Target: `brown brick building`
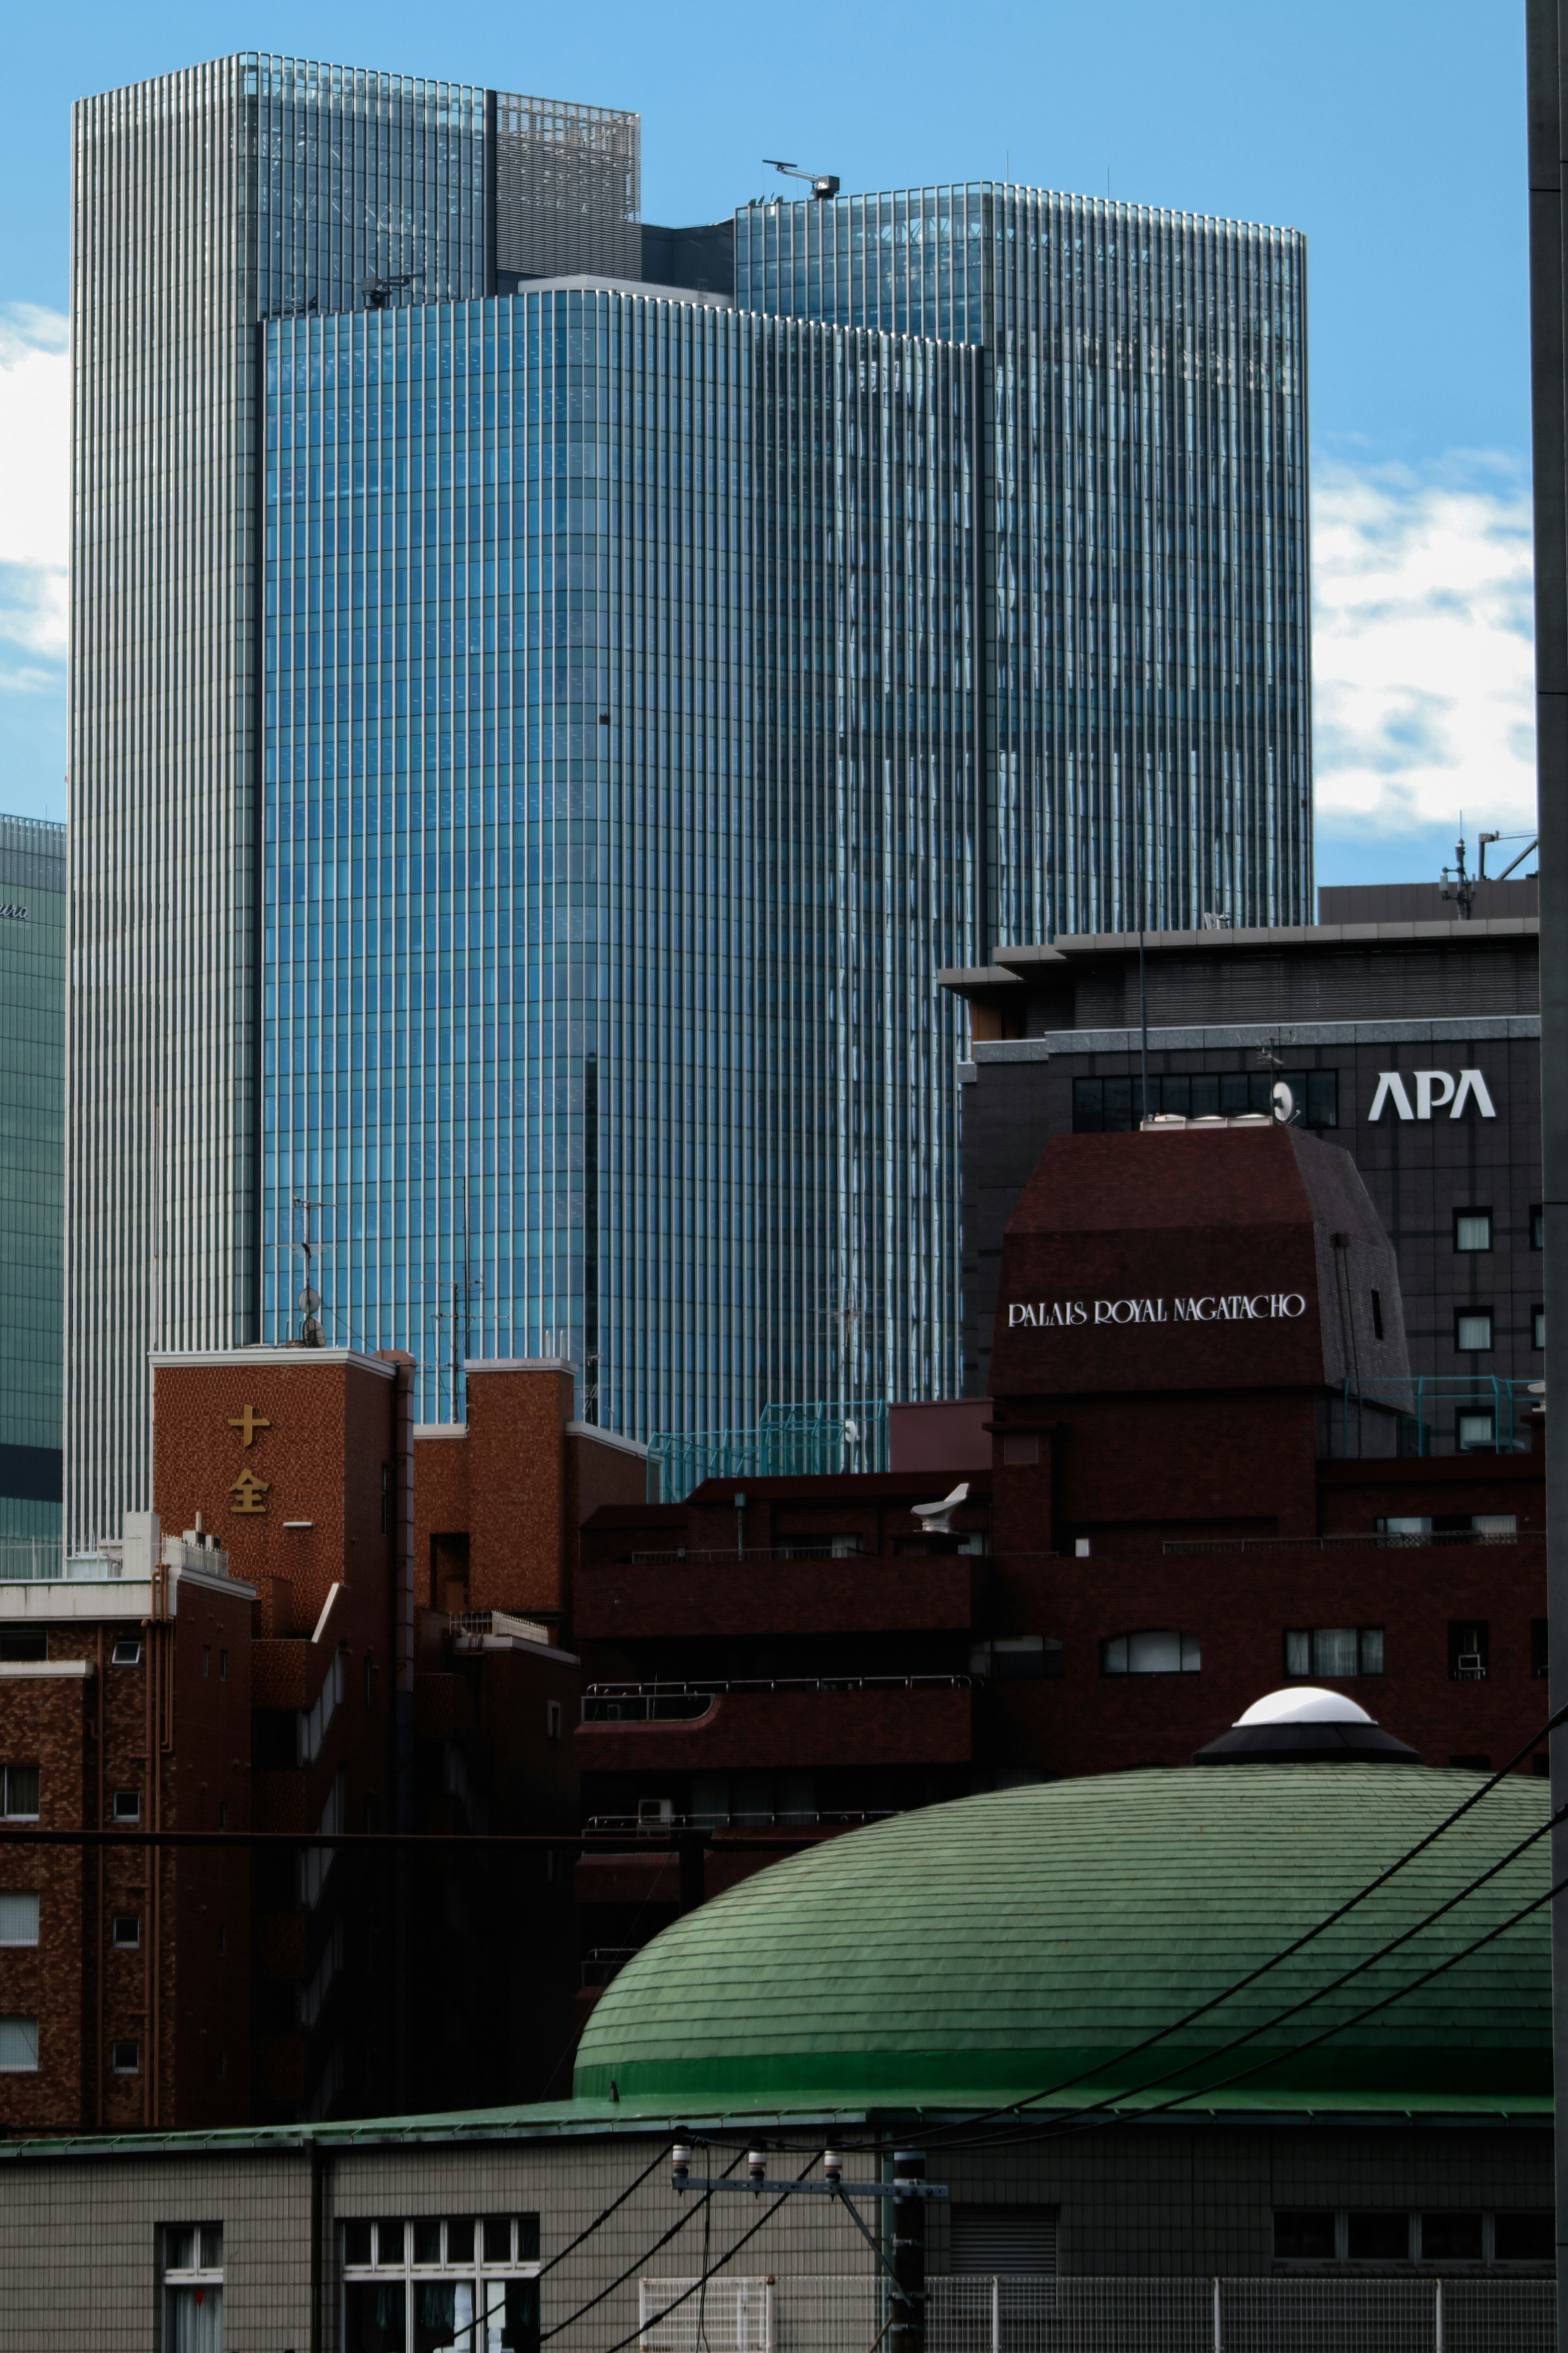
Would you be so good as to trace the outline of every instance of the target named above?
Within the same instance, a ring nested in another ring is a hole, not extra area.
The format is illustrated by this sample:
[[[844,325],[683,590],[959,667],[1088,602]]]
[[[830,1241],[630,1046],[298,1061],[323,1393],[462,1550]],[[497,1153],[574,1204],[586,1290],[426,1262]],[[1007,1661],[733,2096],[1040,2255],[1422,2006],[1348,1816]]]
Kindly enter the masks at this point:
[[[283,1833],[276,1842],[205,1848],[0,1844],[0,2127],[196,2126],[426,2107],[541,2092],[567,2057],[578,1958],[569,1873],[545,1858],[462,1846],[466,1834],[575,1828],[578,1665],[570,1647],[571,1576],[578,1512],[643,1489],[641,1451],[571,1422],[571,1370],[555,1363],[471,1366],[469,1424],[424,1434],[411,1425],[409,1360],[327,1348],[257,1349],[153,1359],[155,1511],[57,1580],[0,1585],[0,1795],[7,1829]],[[375,1842],[389,1831],[459,1841],[426,1851]],[[353,1849],[310,1844],[310,1834],[371,1833]]]

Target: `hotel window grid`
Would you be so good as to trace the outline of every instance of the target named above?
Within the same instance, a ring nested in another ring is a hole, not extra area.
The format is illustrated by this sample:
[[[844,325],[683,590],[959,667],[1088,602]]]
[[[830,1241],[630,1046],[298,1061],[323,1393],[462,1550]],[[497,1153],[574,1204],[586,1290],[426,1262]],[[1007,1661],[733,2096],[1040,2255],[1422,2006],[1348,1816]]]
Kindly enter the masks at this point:
[[[163,2290],[163,2353],[222,2353],[224,2287],[224,2233],[221,2222],[165,2224],[159,2232]]]
[[[1494,1320],[1491,1309],[1473,1309],[1457,1310],[1455,1317],[1455,1347],[1458,1352],[1476,1353],[1490,1351],[1494,1345]]]
[[[1101,1670],[1105,1675],[1196,1672],[1201,1670],[1201,1644],[1198,1637],[1163,1630],[1137,1631],[1109,1638],[1101,1642]]]
[[[17,1764],[0,1767],[0,1797],[5,1818],[37,1819],[40,1811],[40,1769],[37,1764]]]
[[[439,2353],[439,2348],[457,2347],[463,2353],[536,2353],[539,2343],[539,2217],[535,2214],[346,2221],[342,2235],[345,2353]]]
[[[1295,1124],[1321,1131],[1338,1126],[1338,1072],[1331,1070],[1307,1071],[1237,1071],[1152,1075],[1149,1083],[1149,1113],[1177,1113],[1193,1118],[1275,1113],[1275,1087],[1282,1083],[1289,1088]],[[1076,1078],[1073,1082],[1073,1133],[1131,1132],[1143,1116],[1142,1081],[1137,1077]]]
[[[1382,1675],[1384,1671],[1384,1632],[1383,1628],[1352,1628],[1290,1629],[1284,1636],[1285,1671],[1288,1676],[1340,1679]]]
[[[1552,2263],[1556,2254],[1554,2216],[1549,2210],[1500,2212],[1300,2210],[1276,2210],[1273,2218],[1273,2252],[1276,2262],[1474,2264]]]
[[[1454,1219],[1454,1249],[1457,1253],[1489,1252],[1492,1248],[1492,1214],[1489,1208],[1473,1208],[1455,1212]]]

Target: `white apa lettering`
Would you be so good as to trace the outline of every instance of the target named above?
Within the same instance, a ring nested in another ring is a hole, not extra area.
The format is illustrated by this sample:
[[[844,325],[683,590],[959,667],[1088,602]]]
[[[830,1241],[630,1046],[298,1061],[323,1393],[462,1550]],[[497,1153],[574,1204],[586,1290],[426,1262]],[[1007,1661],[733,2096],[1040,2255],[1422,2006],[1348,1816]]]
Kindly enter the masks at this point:
[[[1383,1071],[1378,1074],[1378,1084],[1368,1116],[1369,1124],[1380,1121],[1386,1103],[1392,1103],[1398,1117],[1403,1121],[1411,1121],[1415,1115],[1401,1073],[1394,1071]]]

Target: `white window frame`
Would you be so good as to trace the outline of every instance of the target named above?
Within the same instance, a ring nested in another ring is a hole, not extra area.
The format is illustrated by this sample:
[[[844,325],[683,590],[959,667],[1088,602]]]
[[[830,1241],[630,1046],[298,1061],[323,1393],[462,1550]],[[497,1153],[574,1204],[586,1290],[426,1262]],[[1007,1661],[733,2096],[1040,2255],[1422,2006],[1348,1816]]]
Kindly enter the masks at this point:
[[[194,2232],[194,2251],[200,2259],[205,2253],[205,2235],[213,2231],[223,2233],[223,2222],[158,2224],[161,2284],[163,2288],[161,2344],[163,2353],[178,2353],[178,2337],[172,2297],[183,2292],[216,2299],[216,2326],[212,2331],[216,2348],[221,2347],[224,2269],[221,2260],[215,2265],[200,2261],[191,2266],[171,2266],[165,2260],[168,2245],[168,2232],[185,2229]]]
[[[484,2295],[485,2285],[503,2284],[510,2280],[532,2281],[539,2278],[542,2265],[538,2255],[524,2259],[518,2253],[525,2219],[515,2212],[507,2217],[511,2254],[506,2259],[487,2260],[484,2254],[484,2215],[403,2217],[402,2256],[388,2262],[381,2261],[379,2218],[340,2218],[340,2343],[348,2343],[348,2292],[351,2286],[372,2284],[382,2287],[401,2277],[405,2283],[405,2348],[412,2344],[413,2295],[420,2284],[447,2282],[472,2286],[475,2318],[466,2326],[471,2353],[487,2353],[489,2331],[479,2335],[484,2324],[494,2317]],[[374,2221],[373,2262],[351,2263],[347,2255],[347,2229],[351,2221]],[[439,2221],[442,2259],[435,2263],[415,2261],[416,2227]],[[470,2258],[451,2261],[447,2254],[452,2222],[472,2225],[473,2253]]]
[[[10,1820],[37,1820],[40,1819],[42,1780],[41,1765],[28,1762],[0,1767],[0,1818]],[[38,1801],[29,1810],[13,1809],[10,1796],[10,1776],[13,1771],[37,1773],[39,1788]]]

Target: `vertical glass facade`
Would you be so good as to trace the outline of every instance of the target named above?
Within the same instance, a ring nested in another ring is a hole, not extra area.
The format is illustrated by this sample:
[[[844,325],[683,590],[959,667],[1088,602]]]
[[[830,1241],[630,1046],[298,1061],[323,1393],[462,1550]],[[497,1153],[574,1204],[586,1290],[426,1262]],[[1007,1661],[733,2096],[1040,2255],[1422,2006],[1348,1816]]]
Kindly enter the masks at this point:
[[[67,872],[65,826],[22,818],[0,817],[0,1537],[58,1537],[60,1531],[63,1210]]]
[[[298,1240],[316,1242],[327,1336],[416,1352],[429,1419],[460,1411],[463,1356],[566,1353],[584,1365],[581,1411],[627,1431],[737,1428],[798,1400],[931,1396],[960,1387],[954,1006],[934,976],[1007,939],[1126,924],[1297,920],[1310,913],[1303,259],[1295,235],[985,185],[744,209],[736,220],[736,296],[671,301],[559,279],[640,267],[638,118],[635,114],[247,52],[83,101],[75,111],[71,1014],[66,1355],[68,1532],[89,1537],[148,1499],[151,1352],[285,1339],[300,1324]]]
[[[737,301],[761,311],[961,341],[983,353],[984,573],[985,929],[988,944],[1137,927],[1140,902],[1155,928],[1197,925],[1209,913],[1240,925],[1311,921],[1305,249],[1298,232],[984,183],[749,207],[737,214]]]
[[[956,1138],[949,1073],[957,1041],[932,974],[972,950],[973,691],[970,618],[974,367],[961,349],[587,290],[270,325],[266,339],[263,1338],[299,1329],[297,1240],[313,1208],[328,1339],[410,1346],[421,1359],[423,1419],[461,1411],[459,1357],[568,1354],[584,1365],[582,1410],[629,1430],[742,1420],[780,1398],[941,1390],[956,1364]]]

